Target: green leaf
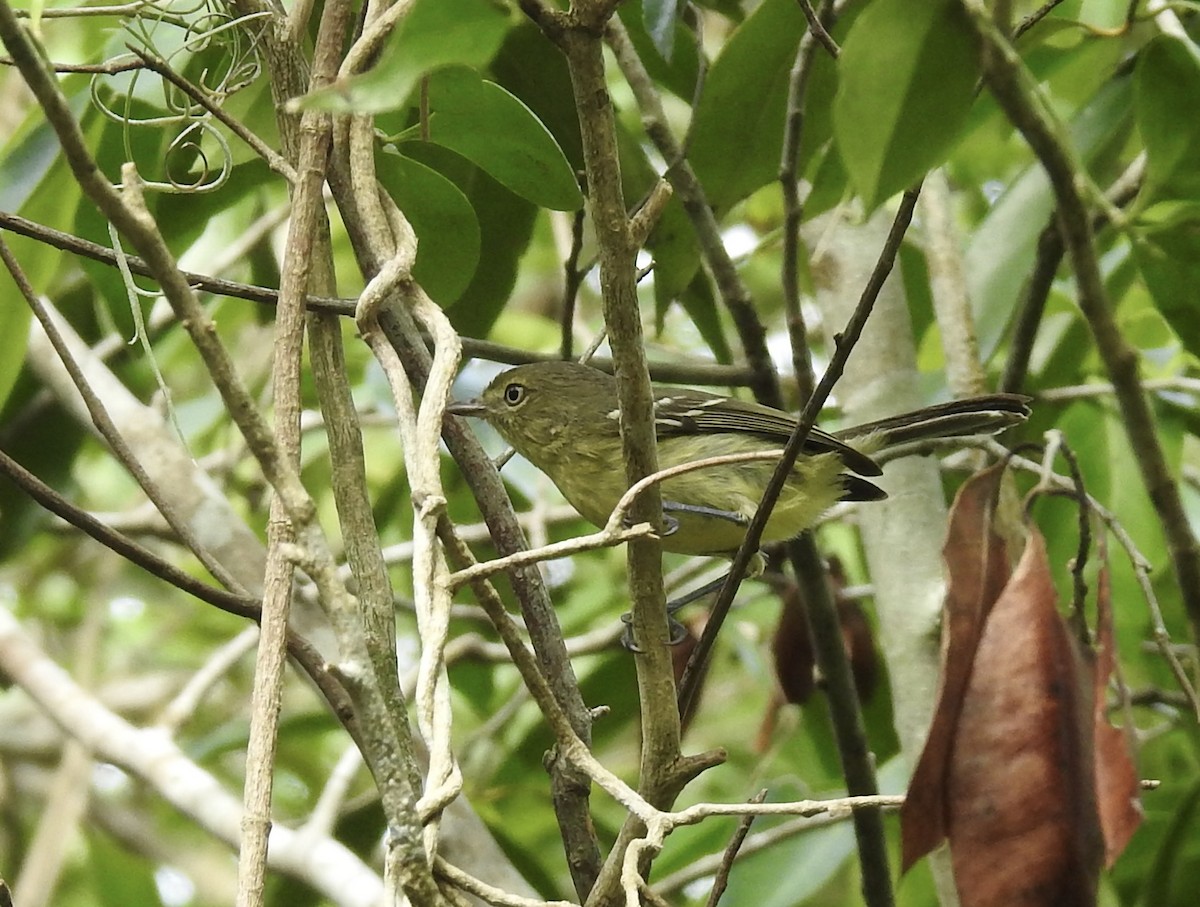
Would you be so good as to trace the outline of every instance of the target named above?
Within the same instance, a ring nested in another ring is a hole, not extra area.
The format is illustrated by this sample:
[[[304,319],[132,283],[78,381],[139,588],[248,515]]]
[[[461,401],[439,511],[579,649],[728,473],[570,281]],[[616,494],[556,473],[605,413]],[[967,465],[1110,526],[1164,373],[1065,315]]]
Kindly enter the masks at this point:
[[[1139,219],[1138,226],[1145,228],[1133,236],[1134,258],[1157,309],[1172,328],[1185,348],[1194,355],[1200,356],[1200,301],[1195,293],[1200,281],[1200,203],[1166,202],[1149,207]]]
[[[697,270],[691,282],[679,300],[719,363],[730,364],[733,360],[733,354],[725,335],[718,305],[713,293],[713,289],[707,274],[702,270]]]
[[[483,67],[490,61],[500,46],[513,20],[502,5],[485,0],[416,0],[412,8],[392,34],[377,65],[368,72],[337,83],[305,97],[302,106],[339,112],[376,113],[408,106],[409,98],[422,76],[446,66]]]
[[[976,44],[964,9],[952,0],[915,4],[902,0],[882,0],[869,6],[851,29],[838,62],[841,81],[834,105],[834,131],[841,157],[868,211],[907,187],[945,159],[961,135],[972,103],[978,74]]]
[[[652,253],[655,267],[653,276],[656,305],[656,323],[660,324],[667,308],[688,286],[700,267],[699,247],[691,221],[677,196],[671,198],[646,243],[646,248]]]
[[[404,155],[418,161],[453,182],[466,196],[476,217],[480,233],[480,247],[488,252],[480,257],[469,285],[447,313],[458,332],[471,337],[485,338],[510,296],[516,280],[519,262],[530,242],[538,210],[534,205],[514,194],[470,161],[441,146],[430,143],[408,142],[403,147]]]
[[[532,23],[526,23],[511,30],[489,68],[495,81],[521,100],[550,131],[576,172],[584,168],[579,124],[568,68],[562,52]]]
[[[704,91],[695,113],[689,157],[711,205],[721,212],[777,177],[787,95],[787,78],[806,22],[795,0],[765,0],[733,34],[708,72]]]
[[[521,101],[497,84],[483,80],[473,71],[461,66],[439,70],[429,80],[429,137],[432,142],[452,150],[470,160],[513,192],[537,205],[557,210],[577,210],[584,203],[574,173],[563,152],[547,129]],[[400,139],[414,137],[411,130]]]
[[[806,219],[812,219],[833,208],[845,199],[849,193],[848,180],[844,163],[833,144],[829,142],[821,154],[813,159],[812,175],[808,178],[813,189],[804,202],[804,215]]]
[[[678,7],[678,0],[643,0],[643,21],[646,31],[657,50],[664,60],[671,60],[673,55],[676,22]]]
[[[671,92],[689,103],[693,101],[699,69],[699,60],[694,37],[675,15],[661,26],[669,31],[672,51],[664,52],[660,44],[660,38],[650,32],[649,3],[626,2],[620,5],[618,13],[632,43],[649,75],[660,88]]]
[[[1165,195],[1200,197],[1200,118],[1194,115],[1196,98],[1200,96],[1200,55],[1190,41],[1163,34],[1152,39],[1139,54],[1135,75],[1135,106],[1137,125],[1145,144],[1147,157],[1145,197],[1161,197]]]
[[[431,168],[398,153],[381,153],[377,158],[377,176],[408,218],[418,239],[418,249],[413,275],[434,300],[445,308],[457,301],[469,285],[479,262],[481,245],[479,223],[469,201],[454,183]]]

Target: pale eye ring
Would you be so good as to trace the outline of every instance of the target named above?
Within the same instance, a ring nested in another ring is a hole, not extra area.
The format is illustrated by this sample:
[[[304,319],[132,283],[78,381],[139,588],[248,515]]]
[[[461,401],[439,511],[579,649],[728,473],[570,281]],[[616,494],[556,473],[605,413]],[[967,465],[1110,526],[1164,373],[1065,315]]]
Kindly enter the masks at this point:
[[[525,394],[526,390],[524,385],[517,383],[510,383],[505,387],[504,394],[504,401],[510,406],[518,406],[525,398]]]

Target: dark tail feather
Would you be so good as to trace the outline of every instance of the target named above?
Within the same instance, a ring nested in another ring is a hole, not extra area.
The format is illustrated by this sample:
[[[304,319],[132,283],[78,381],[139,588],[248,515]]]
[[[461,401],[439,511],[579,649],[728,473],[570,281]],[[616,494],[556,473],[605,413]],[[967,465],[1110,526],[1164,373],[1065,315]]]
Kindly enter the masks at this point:
[[[963,437],[981,434],[994,434],[1026,420],[1030,416],[1029,397],[1012,394],[993,394],[947,402],[850,428],[835,434],[839,439],[850,440],[872,436],[881,449],[911,442],[939,438]]]
[[[871,482],[859,476],[847,473],[843,473],[840,477],[843,485],[843,493],[840,500],[845,501],[877,501],[886,499],[889,495],[880,488]]]

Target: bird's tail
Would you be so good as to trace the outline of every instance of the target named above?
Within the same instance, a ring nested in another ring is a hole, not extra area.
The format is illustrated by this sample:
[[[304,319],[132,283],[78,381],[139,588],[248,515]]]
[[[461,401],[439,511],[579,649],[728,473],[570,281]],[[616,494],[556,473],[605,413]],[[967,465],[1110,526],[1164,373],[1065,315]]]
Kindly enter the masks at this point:
[[[996,433],[1024,421],[1030,416],[1029,397],[1015,394],[991,394],[951,401],[849,428],[835,433],[840,440],[851,442],[868,438],[871,449],[878,450],[918,441]]]

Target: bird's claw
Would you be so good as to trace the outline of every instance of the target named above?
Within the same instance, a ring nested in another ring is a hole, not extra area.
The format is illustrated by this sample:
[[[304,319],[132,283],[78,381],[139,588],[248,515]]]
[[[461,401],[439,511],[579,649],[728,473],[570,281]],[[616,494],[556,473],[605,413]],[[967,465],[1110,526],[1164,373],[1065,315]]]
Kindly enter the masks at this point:
[[[656,533],[658,539],[663,539],[675,534],[679,529],[679,521],[668,514],[663,514],[663,520],[662,529]],[[629,529],[638,524],[633,518],[627,515],[622,522],[625,529]]]
[[[631,612],[625,612],[619,617],[624,625],[620,639],[620,644],[628,651],[634,654],[643,654],[643,650],[634,641],[632,629],[632,616]],[[688,637],[688,630],[686,626],[668,615],[669,645],[674,646],[683,642]]]

